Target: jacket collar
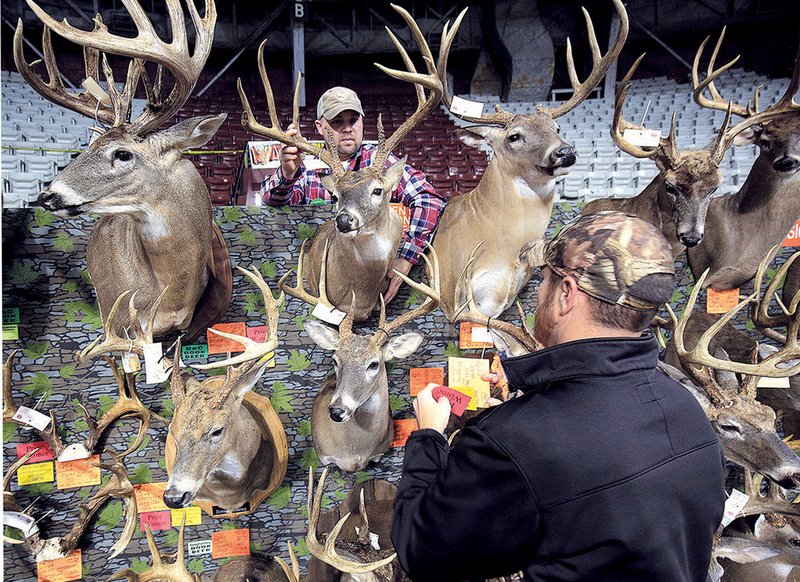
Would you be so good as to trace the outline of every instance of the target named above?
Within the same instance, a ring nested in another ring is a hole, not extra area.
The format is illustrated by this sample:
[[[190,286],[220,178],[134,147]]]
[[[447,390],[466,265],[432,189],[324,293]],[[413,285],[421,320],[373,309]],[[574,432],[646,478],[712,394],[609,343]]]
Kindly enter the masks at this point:
[[[654,369],[658,361],[659,348],[654,336],[649,330],[637,338],[592,338],[565,343],[523,356],[504,359],[502,363],[504,371],[511,387],[524,392],[542,391],[548,388],[551,383],[577,377],[590,376],[613,376],[636,370]]]

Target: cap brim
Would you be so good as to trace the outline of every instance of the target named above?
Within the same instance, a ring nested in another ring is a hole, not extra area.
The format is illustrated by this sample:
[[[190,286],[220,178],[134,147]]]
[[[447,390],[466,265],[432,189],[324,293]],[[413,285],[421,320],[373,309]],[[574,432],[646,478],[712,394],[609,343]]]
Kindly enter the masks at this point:
[[[344,111],[350,110],[359,113],[363,118],[364,113],[360,107],[355,106],[351,104],[343,104],[341,105],[337,105],[333,107],[327,112],[323,113],[324,118],[329,121]]]

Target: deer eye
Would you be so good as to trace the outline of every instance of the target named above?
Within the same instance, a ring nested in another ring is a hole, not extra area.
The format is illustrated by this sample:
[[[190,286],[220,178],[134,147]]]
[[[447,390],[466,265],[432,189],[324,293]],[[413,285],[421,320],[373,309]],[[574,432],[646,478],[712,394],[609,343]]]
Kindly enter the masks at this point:
[[[678,191],[676,187],[672,184],[667,182],[666,184],[665,182],[665,189],[667,193],[674,195],[676,195]]]
[[[717,424],[721,430],[732,433],[739,434],[742,432],[739,426],[733,424],[723,423]]]
[[[790,542],[794,547],[800,547],[800,539],[794,539],[790,540]]]
[[[122,149],[117,149],[113,154],[113,159],[116,161],[127,162],[133,159],[133,155],[130,151]]]
[[[224,428],[225,427],[219,427],[214,429],[209,433],[210,437],[215,438],[217,438],[221,436],[223,432]]]
[[[331,201],[334,205],[335,204],[338,202],[338,196],[337,196],[334,194],[332,194],[331,197]]]
[[[383,193],[383,189],[381,188],[376,188],[372,191],[372,195],[375,196],[381,196]]]
[[[513,133],[515,134],[510,134],[508,137],[508,141],[513,143],[521,139],[521,135],[517,133]]]
[[[368,366],[368,370],[371,371],[377,371],[379,367],[379,362],[377,361],[372,361]]]

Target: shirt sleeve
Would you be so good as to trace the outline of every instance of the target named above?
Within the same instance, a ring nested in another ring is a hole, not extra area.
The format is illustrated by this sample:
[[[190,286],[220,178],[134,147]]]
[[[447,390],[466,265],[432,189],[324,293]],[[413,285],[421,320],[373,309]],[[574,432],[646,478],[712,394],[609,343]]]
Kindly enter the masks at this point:
[[[404,234],[398,257],[408,260],[411,264],[418,264],[426,242],[430,242],[445,206],[445,200],[438,194],[422,172],[406,164],[398,187],[393,194],[392,201],[402,203],[411,210],[409,231]],[[399,159],[391,154],[387,163],[393,163]]]
[[[403,570],[416,582],[442,582],[494,577],[511,574],[524,568],[533,558],[541,536],[540,519],[530,487],[512,459],[489,437],[474,425],[463,429],[461,439],[449,453],[445,437],[434,430],[421,430],[412,434],[406,445],[403,473],[394,503],[392,540]]]
[[[271,206],[300,205],[305,202],[305,192],[308,179],[308,172],[302,163],[298,171],[298,176],[294,179],[286,179],[283,175],[280,167],[263,181],[259,193],[262,197],[263,203]]]

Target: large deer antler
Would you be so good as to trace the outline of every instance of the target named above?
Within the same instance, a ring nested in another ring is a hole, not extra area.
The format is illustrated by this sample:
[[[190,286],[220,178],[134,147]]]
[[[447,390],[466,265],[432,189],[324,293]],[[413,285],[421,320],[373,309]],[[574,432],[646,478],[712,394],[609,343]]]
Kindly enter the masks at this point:
[[[755,125],[763,123],[792,111],[800,111],[800,105],[793,99],[800,88],[800,50],[797,55],[792,78],[784,95],[774,104],[764,111],[759,111],[759,97],[760,85],[756,90],[752,101],[745,106],[732,103],[724,100],[715,85],[716,79],[735,64],[739,60],[739,55],[718,69],[714,69],[717,56],[723,41],[726,29],[724,26],[709,61],[706,78],[701,82],[699,72],[700,61],[706,45],[710,39],[709,35],[700,46],[694,60],[692,69],[693,93],[694,100],[702,107],[724,111],[730,108],[734,114],[745,119],[730,128],[725,133],[724,140],[731,143],[733,138],[743,131]],[[704,93],[707,89],[712,98],[706,98]]]
[[[111,498],[124,499],[125,503],[126,522],[119,540],[112,546],[109,558],[113,558],[120,554],[127,546],[135,532],[137,512],[137,505],[133,487],[129,480],[121,456],[111,453],[114,461],[110,464],[99,463],[100,467],[112,472],[112,476],[97,492],[93,497],[78,507],[79,516],[68,533],[63,536],[52,538],[43,538],[37,528],[31,529],[25,540],[36,560],[50,560],[66,556],[77,547],[95,513]],[[3,480],[3,501],[4,511],[25,512],[16,501],[10,488],[11,480],[16,472],[38,449],[30,452],[10,466]]]
[[[477,258],[476,254],[485,242],[481,241],[473,250],[459,278],[459,283],[456,287],[456,302],[462,289],[466,295],[466,301],[456,309],[454,321],[469,321],[490,329],[494,329],[509,335],[521,344],[530,352],[541,350],[543,347],[534,337],[526,322],[526,316],[518,301],[517,306],[522,323],[520,328],[508,322],[486,316],[479,311],[475,302],[472,289],[469,283],[472,279],[472,267]]]
[[[800,503],[791,503],[787,501],[780,486],[768,479],[765,493],[761,492],[761,485],[764,478],[761,474],[756,473],[743,468],[745,492],[750,498],[737,517],[743,517],[763,514],[772,519],[780,515],[800,515]]]
[[[152,565],[142,573],[137,573],[130,568],[123,569],[112,575],[109,580],[125,579],[131,582],[152,582],[157,581],[180,582],[200,582],[200,576],[189,572],[186,568],[184,561],[185,552],[184,547],[184,537],[186,517],[184,513],[178,537],[178,548],[174,563],[165,563],[157,546],[149,524],[145,524],[144,528],[152,560]]]
[[[764,301],[758,299],[762,279],[766,266],[772,259],[777,251],[774,247],[761,262],[754,285],[755,291],[726,313],[703,333],[691,351],[686,349],[684,341],[685,329],[708,271],[704,273],[696,283],[690,295],[685,308],[679,320],[669,305],[666,306],[675,327],[674,340],[678,357],[694,371],[699,365],[742,374],[752,377],[746,382],[749,388],[758,377],[790,377],[800,373],[800,361],[788,366],[789,361],[797,359],[800,355],[800,345],[798,345],[798,331],[800,327],[800,319],[797,308],[800,303],[800,291],[793,299],[786,314],[792,318],[788,327],[784,347],[757,363],[744,363],[718,358],[710,354],[709,347],[715,335],[740,311],[747,305],[769,305],[769,288],[774,293],[774,287],[770,285]],[[786,274],[784,269],[778,274]]]
[[[14,40],[14,58],[20,72],[36,91],[47,99],[92,118],[97,107],[98,117],[105,122],[120,125],[128,121],[130,103],[140,76],[144,74],[148,101],[145,111],[131,125],[131,131],[143,135],[153,131],[178,111],[190,94],[210,53],[217,15],[214,0],[206,0],[204,15],[201,19],[193,0],[187,0],[186,5],[195,29],[194,50],[190,53],[184,15],[180,0],[166,0],[172,38],[168,44],[159,37],[142,6],[135,0],[122,0],[137,29],[136,38],[127,38],[111,34],[99,15],[95,17],[93,31],[84,31],[73,27],[67,21],[57,22],[31,0],[27,0],[29,6],[45,26],[43,41],[46,67],[51,81],[46,83],[32,71],[24,56],[22,44],[23,28],[21,18],[18,22]],[[97,80],[98,51],[135,59],[129,65],[126,85],[122,94],[118,94],[113,84],[113,75],[104,55],[103,62],[112,106],[97,106],[92,98],[71,93],[62,85],[52,48],[50,30],[66,39],[83,46],[86,73]],[[161,80],[164,67],[174,76],[175,84],[166,99],[161,99]],[[149,83],[144,70],[144,61],[151,61],[158,65],[155,88]]]
[[[344,573],[361,574],[372,572],[391,563],[396,557],[396,553],[377,561],[365,563],[356,562],[343,557],[336,551],[336,541],[340,532],[350,515],[349,512],[341,518],[328,534],[323,545],[317,538],[317,529],[321,508],[322,497],[324,492],[324,485],[328,470],[326,466],[317,484],[316,493],[314,489],[313,469],[309,467],[308,502],[309,523],[306,539],[307,546],[311,554],[317,558]],[[365,514],[362,495],[361,511]],[[362,527],[362,530],[368,531],[368,529]]]
[[[305,256],[305,251],[308,238],[302,243],[298,260],[297,269],[297,282],[294,287],[290,287],[285,283],[291,274],[291,270],[286,272],[280,279],[278,284],[280,289],[289,295],[302,300],[311,305],[316,305],[321,304],[331,310],[335,308],[327,297],[327,273],[328,241],[325,242],[320,270],[319,285],[319,293],[316,297],[307,292],[304,287],[304,275],[303,275]]]
[[[798,302],[800,302],[800,293],[796,293],[788,307],[776,292],[781,285],[785,281],[785,277],[792,264],[800,257],[800,252],[793,254],[778,270],[769,283],[763,295],[759,297],[752,307],[751,312],[751,317],[756,327],[765,335],[778,342],[785,345],[789,342],[788,338],[794,337],[796,341],[800,319],[798,315]],[[781,247],[776,245],[770,251],[767,256],[759,265],[754,282],[754,289],[760,289],[767,267],[777,255]],[[773,298],[781,311],[781,315],[776,316],[768,314]],[[787,326],[787,334],[782,334],[773,328]]]

